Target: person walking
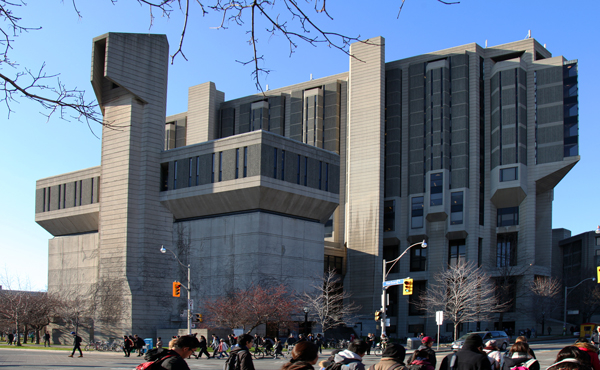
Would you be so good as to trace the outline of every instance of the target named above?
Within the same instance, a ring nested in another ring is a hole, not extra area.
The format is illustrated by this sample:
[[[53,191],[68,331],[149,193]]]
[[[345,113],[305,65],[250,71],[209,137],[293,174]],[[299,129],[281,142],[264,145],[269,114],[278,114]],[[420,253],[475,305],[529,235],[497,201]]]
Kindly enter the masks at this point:
[[[74,339],[73,344],[73,348],[72,353],[67,357],[74,357],[75,351],[78,350],[80,355],[77,357],[83,357],[80,345],[81,345],[82,340],[83,339],[74,332],[71,332],[71,336],[72,335]]]
[[[223,339],[220,339],[220,342],[218,347],[219,357],[217,358],[221,359],[223,357],[229,357],[229,355],[227,353],[228,346]]]
[[[195,350],[199,347],[199,342],[195,335],[183,335],[176,339],[173,344],[173,349],[163,351],[158,354],[158,358],[151,358],[155,362],[151,367],[152,369],[161,370],[190,370],[190,369],[185,359],[193,355]]]
[[[200,344],[198,350],[198,354],[197,352],[196,359],[197,359],[201,358],[204,353],[208,359],[210,359],[210,355],[208,351],[207,350],[208,342],[207,344],[207,339],[202,335],[201,334],[199,342]]]
[[[44,341],[44,347],[50,347],[50,333],[46,330],[43,337]]]
[[[145,341],[140,337],[136,334],[134,336],[134,344],[136,349],[137,349],[138,354],[137,358],[138,357],[142,356],[144,345],[145,347]]]
[[[163,348],[163,342],[161,337],[158,337],[157,339],[156,348]]]
[[[381,360],[371,368],[368,370],[406,370],[404,361],[406,352],[404,346],[397,344],[389,344],[383,352]],[[372,334],[373,340],[374,338],[374,334]]]
[[[124,343],[123,345],[124,357],[130,357],[130,354],[132,350],[133,345],[133,341],[126,335],[124,335],[123,338]]]
[[[454,353],[447,355],[442,361],[439,370],[491,370],[491,364],[486,354],[482,352],[483,346],[483,340],[481,336],[477,334],[471,334],[466,339],[461,349]]]
[[[217,335],[213,333],[212,335],[212,339],[211,346],[213,350],[213,353],[212,358],[215,358],[217,354],[218,346],[220,342],[220,340],[218,336],[215,336]]]
[[[366,341],[368,345],[366,355],[370,355],[370,352],[373,347],[374,347],[375,343],[375,337],[373,333],[368,333],[366,340]]]
[[[234,357],[236,360],[239,364],[239,370],[255,370],[253,363],[252,356],[249,350],[253,344],[253,337],[248,334],[243,334],[238,337],[238,346],[233,349],[230,353],[230,357],[226,363],[230,362]],[[238,369],[237,365],[235,369]]]
[[[422,339],[422,344],[418,348],[412,355],[408,362],[409,365],[413,363],[416,360],[418,352],[423,351],[427,354],[427,358],[430,364],[435,368],[437,363],[435,351],[432,348],[434,342],[433,338],[425,335]]]
[[[285,364],[281,367],[281,370],[314,370],[313,366],[318,362],[319,354],[317,345],[310,341],[306,340],[297,343],[291,352],[291,357],[290,361]]]
[[[350,343],[347,350],[344,350],[338,353],[334,357],[334,363],[339,364],[345,365],[351,370],[365,370],[365,366],[362,361],[363,357],[364,357],[367,350],[368,344],[362,340],[356,339]]]
[[[14,334],[11,332],[9,332],[8,336],[7,334],[8,343],[6,344],[11,345],[12,345],[14,340]]]

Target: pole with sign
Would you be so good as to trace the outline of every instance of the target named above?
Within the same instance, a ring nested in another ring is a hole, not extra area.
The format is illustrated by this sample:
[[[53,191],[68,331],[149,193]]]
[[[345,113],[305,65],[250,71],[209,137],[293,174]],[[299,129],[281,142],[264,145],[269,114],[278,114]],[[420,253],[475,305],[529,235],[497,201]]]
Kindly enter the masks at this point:
[[[436,322],[438,327],[437,334],[437,351],[439,351],[440,335],[440,328],[443,323],[443,311],[436,311]]]

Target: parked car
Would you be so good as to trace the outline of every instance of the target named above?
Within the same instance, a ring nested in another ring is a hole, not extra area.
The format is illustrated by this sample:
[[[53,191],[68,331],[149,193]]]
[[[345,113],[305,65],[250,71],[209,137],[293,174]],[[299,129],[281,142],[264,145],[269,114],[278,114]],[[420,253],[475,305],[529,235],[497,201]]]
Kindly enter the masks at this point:
[[[484,344],[490,340],[496,340],[497,347],[504,351],[508,348],[510,344],[510,340],[507,334],[503,331],[480,331],[478,332],[474,332],[468,333],[462,336],[452,343],[452,349],[454,350],[462,348],[464,342],[469,335],[476,334],[480,335],[482,337]]]

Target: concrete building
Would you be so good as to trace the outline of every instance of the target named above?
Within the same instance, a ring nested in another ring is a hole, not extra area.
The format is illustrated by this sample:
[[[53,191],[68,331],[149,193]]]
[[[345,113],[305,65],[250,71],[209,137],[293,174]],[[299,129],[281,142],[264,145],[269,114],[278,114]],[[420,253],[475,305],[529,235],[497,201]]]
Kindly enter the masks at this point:
[[[101,166],[37,181],[36,191],[36,222],[55,236],[49,243],[49,291],[62,291],[119,278],[129,308],[118,325],[99,329],[105,332],[112,328],[152,335],[158,328],[183,326],[178,313],[182,306],[167,297],[172,279],[182,278],[177,263],[158,252],[161,244],[183,257],[192,265],[193,298],[199,301],[265,278],[289,282],[295,290],[307,289],[312,279],[330,265],[344,274],[344,286],[362,308],[360,317],[363,335],[376,329],[372,313],[380,307],[382,260],[396,258],[409,244],[427,239],[428,249],[413,248],[387,278],[415,278],[415,295],[399,296],[397,287],[388,289],[390,296],[388,333],[399,336],[435,330],[435,321],[410,305],[438,271],[461,260],[475,261],[496,277],[509,267],[522,267],[514,278],[515,290],[525,289],[534,276],[550,276],[553,256],[546,247],[552,244],[551,216],[553,188],[578,161],[577,62],[553,56],[533,38],[489,48],[471,44],[385,63],[385,40],[380,37],[352,45],[348,72],[228,101],[212,81],[189,88],[188,111],[165,118],[168,45],[164,36],[109,33],[93,40],[92,83],[106,121],[118,129],[103,129]],[[517,328],[528,323],[527,318],[508,312],[503,326]]]

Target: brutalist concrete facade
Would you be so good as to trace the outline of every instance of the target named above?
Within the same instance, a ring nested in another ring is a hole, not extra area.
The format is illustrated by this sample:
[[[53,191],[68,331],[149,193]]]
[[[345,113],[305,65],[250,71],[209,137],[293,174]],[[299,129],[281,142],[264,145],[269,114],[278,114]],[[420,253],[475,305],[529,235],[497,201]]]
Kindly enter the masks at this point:
[[[414,248],[387,278],[415,278],[415,293],[409,297],[399,295],[397,288],[389,288],[390,334],[399,336],[435,331],[435,321],[410,305],[439,271],[461,260],[472,261],[496,277],[513,270],[514,291],[524,291],[535,276],[551,276],[555,251],[552,247],[551,217],[553,188],[578,161],[577,62],[553,56],[533,38],[489,48],[471,44],[385,63],[385,41],[382,36],[352,45],[349,72],[228,101],[212,81],[189,88],[188,111],[164,118],[164,88],[166,84],[166,40],[161,36],[111,34],[95,39],[93,83],[107,122],[132,124],[122,131],[104,129],[102,166],[37,181],[36,221],[56,236],[51,242],[50,290],[60,290],[69,284],[82,283],[76,261],[86,261],[85,269],[96,271],[96,282],[104,275],[121,276],[127,281],[131,303],[159,299],[162,303],[142,315],[132,308],[120,329],[150,334],[156,328],[181,325],[178,312],[182,305],[163,301],[171,280],[182,278],[176,264],[157,254],[161,243],[189,259],[194,273],[192,281],[203,281],[193,292],[194,298],[211,297],[263,278],[289,282],[294,289],[305,290],[313,277],[323,271],[323,259],[344,258],[344,286],[362,308],[360,319],[364,333],[377,330],[371,314],[380,308],[382,258],[393,259],[412,243],[427,239],[427,250]],[[508,311],[501,326],[518,329],[532,325],[526,316]],[[465,330],[493,328],[494,322],[466,324]],[[58,194],[75,204],[59,207]],[[83,249],[98,250],[89,260]],[[136,64],[135,74],[125,68]],[[134,59],[145,54],[145,62]]]

